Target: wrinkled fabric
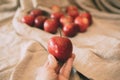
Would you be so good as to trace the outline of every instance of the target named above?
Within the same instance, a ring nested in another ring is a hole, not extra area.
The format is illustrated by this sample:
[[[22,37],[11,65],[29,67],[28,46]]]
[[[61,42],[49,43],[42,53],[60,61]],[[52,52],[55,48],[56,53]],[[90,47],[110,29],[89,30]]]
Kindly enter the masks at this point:
[[[119,80],[120,78],[119,73],[120,75],[120,21],[120,9],[119,11],[120,6],[119,5],[120,1],[118,0],[66,0],[62,0],[58,1],[58,0],[53,1],[51,0],[20,0],[22,1],[14,0],[0,0],[0,13],[1,17],[0,22],[0,36],[1,34],[0,41],[0,80],[22,80],[34,80],[35,78],[35,70],[41,66],[43,64],[47,57],[47,42],[51,36],[59,35],[59,33],[53,35],[45,32],[41,30],[34,28],[32,28],[20,22],[21,17],[26,14],[26,12],[35,7],[40,8],[49,12],[51,12],[50,7],[51,5],[56,4],[64,8],[69,5],[76,5],[80,8],[79,9],[80,12],[87,11],[91,13],[93,18],[93,24],[88,28],[87,32],[83,33],[78,33],[75,37],[71,38],[70,38],[74,46],[73,51],[76,55],[76,57],[73,65],[76,70],[84,75],[89,78],[95,80]],[[79,80],[77,79],[79,78],[75,79],[73,80]],[[79,77],[75,75],[76,77],[73,78]]]

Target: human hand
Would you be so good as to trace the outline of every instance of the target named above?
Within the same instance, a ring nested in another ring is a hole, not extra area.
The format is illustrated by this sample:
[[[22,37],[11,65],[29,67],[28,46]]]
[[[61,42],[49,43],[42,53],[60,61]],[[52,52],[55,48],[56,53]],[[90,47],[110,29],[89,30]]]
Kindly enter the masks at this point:
[[[49,54],[48,57],[48,59],[42,67],[40,67],[39,71],[38,69],[36,80],[69,80],[70,75],[73,63],[75,56],[73,53],[72,55],[60,68],[60,66],[57,61],[53,55]]]

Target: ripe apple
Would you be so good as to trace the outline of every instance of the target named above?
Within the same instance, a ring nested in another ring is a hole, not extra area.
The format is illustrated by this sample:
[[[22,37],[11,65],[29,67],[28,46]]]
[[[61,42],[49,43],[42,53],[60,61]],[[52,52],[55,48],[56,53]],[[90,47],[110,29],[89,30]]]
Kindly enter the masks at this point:
[[[48,18],[44,16],[38,16],[36,17],[34,23],[35,21],[35,27],[43,29],[43,27],[44,21]]]
[[[72,23],[74,21],[72,17],[70,16],[65,16],[65,15],[60,18],[60,22],[64,27],[65,24]]]
[[[35,20],[34,16],[30,15],[26,15],[22,17],[21,21],[24,23],[28,24],[29,26],[33,26],[34,24],[34,18]]]
[[[74,20],[76,16],[77,17],[79,14],[79,12],[77,6],[73,5],[69,5],[66,9],[66,12],[69,16],[73,17]]]
[[[65,37],[55,36],[51,38],[48,42],[48,52],[54,56],[59,62],[64,62],[72,55],[73,45],[72,47],[72,42],[67,38]]]
[[[80,14],[80,16],[88,18],[89,22],[89,25],[93,24],[92,23],[92,17],[90,13],[88,12],[84,12]]]
[[[56,12],[61,12],[62,10],[60,6],[56,5],[53,5],[52,4],[51,9],[53,13]]]
[[[51,13],[50,18],[51,18],[55,19],[58,23],[59,26],[62,26],[60,22],[60,18],[65,15],[61,12],[54,12],[56,13]]]
[[[74,23],[69,23],[65,25],[64,26],[62,29],[62,31],[65,36],[72,37],[76,35],[78,31],[78,25]]]
[[[79,16],[75,18],[74,23],[78,25],[79,27],[79,31],[81,32],[85,32],[87,29],[89,25],[89,21],[88,18],[80,16]]]
[[[72,10],[78,11],[78,10],[77,6],[73,5],[68,5],[70,6],[66,7],[66,12],[68,12]]]
[[[74,19],[79,15],[79,12],[76,10],[72,10],[70,11],[69,11],[66,13]]]
[[[47,19],[44,23],[44,29],[46,32],[53,33],[53,34],[57,32],[58,25],[59,25],[57,21],[54,19],[51,18]]]
[[[34,16],[35,17],[40,16],[38,15],[42,15],[42,10],[38,9],[34,9],[30,11],[30,15]]]
[[[50,17],[59,21],[59,20],[64,14],[61,12],[54,12],[56,13],[51,13]]]

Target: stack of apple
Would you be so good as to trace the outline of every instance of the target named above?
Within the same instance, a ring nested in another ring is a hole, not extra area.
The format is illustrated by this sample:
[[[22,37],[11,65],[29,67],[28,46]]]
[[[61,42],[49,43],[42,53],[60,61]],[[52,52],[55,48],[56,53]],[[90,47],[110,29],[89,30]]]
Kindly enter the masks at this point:
[[[35,9],[31,10],[29,14],[24,16],[23,17],[21,21],[29,25],[29,26],[33,26],[43,30],[47,32],[55,34],[56,32],[57,34],[58,28],[60,28],[63,34],[64,35],[69,37],[73,37],[74,36],[79,32],[85,32],[89,26],[90,26],[92,22],[92,18],[90,13],[86,12],[84,12],[80,13],[77,7],[78,6],[71,5],[67,7],[66,7],[64,11],[61,9],[62,8],[56,5],[54,5],[51,7],[52,13],[50,13],[50,14],[46,16],[45,14],[44,16],[44,11],[40,9]]]

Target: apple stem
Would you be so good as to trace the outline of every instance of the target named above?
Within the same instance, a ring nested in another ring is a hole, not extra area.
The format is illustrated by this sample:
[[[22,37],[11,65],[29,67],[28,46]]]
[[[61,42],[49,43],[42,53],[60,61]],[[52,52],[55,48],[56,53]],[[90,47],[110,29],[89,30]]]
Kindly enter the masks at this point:
[[[60,37],[62,37],[61,29],[59,28]]]

